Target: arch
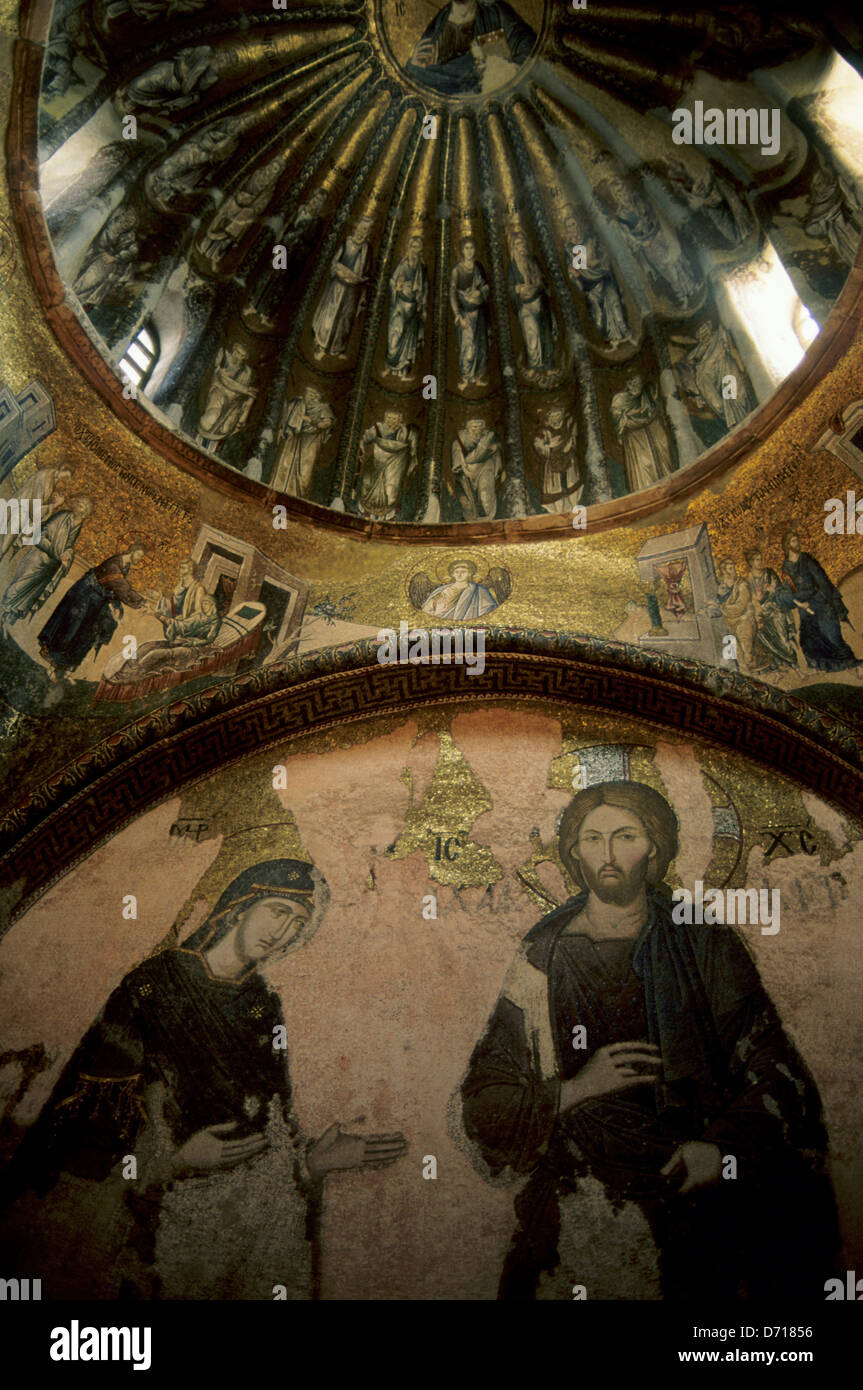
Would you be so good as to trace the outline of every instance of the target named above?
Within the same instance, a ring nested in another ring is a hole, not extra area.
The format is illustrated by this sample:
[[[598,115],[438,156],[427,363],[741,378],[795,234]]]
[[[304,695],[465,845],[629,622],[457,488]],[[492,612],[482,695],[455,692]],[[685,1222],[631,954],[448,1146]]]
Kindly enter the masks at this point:
[[[708,745],[734,749],[762,765],[786,773],[837,806],[858,814],[863,803],[863,734],[794,697],[740,675],[699,671],[697,665],[594,639],[488,629],[484,671],[451,665],[382,665],[373,643],[368,641],[242,676],[143,716],[70,763],[0,822],[0,901],[5,900],[8,925],[66,871],[147,808],[254,751],[357,722],[442,705],[475,707],[481,703],[536,705],[627,715]]]

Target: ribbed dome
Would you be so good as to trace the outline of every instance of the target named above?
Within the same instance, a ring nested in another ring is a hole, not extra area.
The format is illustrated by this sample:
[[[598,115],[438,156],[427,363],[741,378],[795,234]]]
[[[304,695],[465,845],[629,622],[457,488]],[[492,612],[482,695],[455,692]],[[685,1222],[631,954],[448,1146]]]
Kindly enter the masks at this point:
[[[278,493],[380,523],[478,523],[570,510],[658,486],[669,495],[684,471],[772,395],[814,340],[853,263],[862,225],[863,143],[860,77],[812,24],[765,19],[747,5],[707,12],[590,3],[582,10],[538,0],[376,3],[242,7],[196,0],[94,0],[55,6],[39,101],[39,189],[57,267],[76,315],[137,403],[215,477],[229,470]]]

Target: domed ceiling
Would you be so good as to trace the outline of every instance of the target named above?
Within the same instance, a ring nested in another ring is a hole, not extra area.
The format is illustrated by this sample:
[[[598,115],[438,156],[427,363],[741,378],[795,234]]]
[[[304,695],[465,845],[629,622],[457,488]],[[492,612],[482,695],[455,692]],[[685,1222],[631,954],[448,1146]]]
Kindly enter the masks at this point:
[[[409,523],[449,530],[542,515],[568,527],[576,506],[657,506],[733,456],[725,438],[772,398],[816,341],[854,260],[862,222],[854,185],[863,169],[860,80],[805,21],[761,19],[731,8],[708,11],[492,0],[445,5],[359,0],[313,6],[277,0],[267,9],[191,0],[65,0],[54,7],[38,102],[39,195],[56,269],[81,327],[98,350],[100,388],[137,431],[187,470],[333,523],[353,517],[384,531]]]

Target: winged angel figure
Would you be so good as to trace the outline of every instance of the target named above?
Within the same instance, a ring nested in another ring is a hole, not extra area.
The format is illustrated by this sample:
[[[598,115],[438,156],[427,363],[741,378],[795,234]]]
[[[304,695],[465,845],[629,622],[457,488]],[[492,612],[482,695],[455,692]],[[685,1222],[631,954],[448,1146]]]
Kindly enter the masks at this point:
[[[414,573],[409,582],[408,590],[411,603],[419,610],[434,617],[460,621],[481,617],[492,612],[508,598],[512,590],[512,576],[505,568],[490,568],[483,584],[476,581],[478,566],[473,560],[456,560],[449,566],[447,581],[437,586],[426,572]]]

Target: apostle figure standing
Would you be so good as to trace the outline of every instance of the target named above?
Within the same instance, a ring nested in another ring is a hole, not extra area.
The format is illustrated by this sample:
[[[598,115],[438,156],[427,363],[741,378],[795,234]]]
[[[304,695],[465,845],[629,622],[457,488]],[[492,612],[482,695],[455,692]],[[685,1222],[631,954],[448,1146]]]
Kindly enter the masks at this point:
[[[622,441],[624,452],[624,465],[628,489],[633,492],[654,485],[675,470],[667,433],[659,417],[655,388],[645,383],[637,373],[627,379],[625,389],[611,397],[611,414],[617,436]]]
[[[703,213],[729,245],[738,245],[753,227],[753,221],[743,200],[728,181],[717,176],[706,162],[697,174],[693,174],[681,159],[666,158],[667,177],[672,188],[691,211]]]
[[[512,258],[509,271],[509,287],[512,300],[522,331],[528,375],[539,376],[553,371],[555,328],[546,285],[539,263],[529,252],[527,239],[522,232],[512,239]]]
[[[327,199],[326,189],[320,188],[311,193],[308,198],[297,210],[288,226],[284,226],[280,234],[281,239],[268,255],[265,267],[257,272],[255,282],[241,311],[243,318],[254,327],[272,328],[284,303],[289,300],[313,259],[321,239],[323,224],[322,212]],[[276,249],[284,247],[284,264],[277,268],[272,258]]]
[[[373,254],[369,239],[374,225],[371,217],[363,216],[358,219],[353,230],[338,246],[332,258],[326,283],[317,305],[312,324],[317,358],[344,355],[351,332],[365,303],[366,287],[372,278],[373,268]]]
[[[248,351],[244,344],[236,343],[220,350],[210,384],[204,409],[201,415],[196,438],[199,444],[215,453],[226,439],[239,432],[245,425],[258,389],[252,385],[253,374],[251,365],[247,363]]]
[[[334,413],[317,388],[309,384],[300,397],[294,397],[286,402],[278,429],[276,461],[271,483],[273,488],[299,498],[309,498],[312,492],[315,471],[321,448],[331,436],[336,422]]]
[[[216,166],[229,158],[235,151],[240,139],[239,119],[225,118],[206,127],[185,141],[172,153],[166,156],[149,176],[148,189],[153,201],[167,211],[176,210],[174,206],[178,201],[184,201],[201,192],[207,181],[212,179]]]
[[[395,410],[387,410],[382,421],[371,426],[362,437],[361,446],[364,456],[357,487],[357,501],[360,514],[375,520],[393,520],[401,507],[404,486],[418,466],[417,431],[414,426],[405,424],[402,413]]]
[[[839,260],[849,266],[854,264],[859,245],[863,213],[853,186],[845,187],[834,170],[821,161],[813,177],[809,195],[809,204],[804,216],[804,233],[811,238],[826,238]]]
[[[546,412],[544,425],[532,441],[541,466],[540,490],[543,510],[550,513],[567,512],[579,502],[584,487],[577,460],[577,429],[574,417],[570,411],[558,406]]]
[[[451,452],[451,468],[455,481],[455,489],[464,521],[489,520],[495,518],[498,502],[498,487],[503,475],[503,454],[497,435],[479,418],[469,419],[453,440]]]
[[[664,281],[675,301],[684,306],[698,291],[701,283],[680,246],[674,229],[663,226],[650,202],[641,192],[632,188],[622,178],[614,178],[610,188],[614,199],[614,215],[628,243],[638,258],[644,263],[653,279]]]
[[[284,167],[282,159],[277,157],[254,171],[235,192],[227,198],[210,221],[201,239],[200,245],[203,253],[217,266],[263,213],[271,199],[276,185]]]
[[[730,430],[746,418],[756,404],[750,389],[747,374],[729,334],[722,324],[714,326],[706,322],[697,325],[696,342],[680,365],[679,370],[685,389],[697,405],[705,407]]]
[[[428,271],[422,259],[422,236],[414,235],[409,239],[407,253],[399,263],[390,279],[390,308],[387,335],[386,367],[389,373],[407,379],[412,373],[416,358],[423,343],[429,290]]]
[[[619,288],[608,254],[596,235],[591,233],[586,238],[576,218],[570,214],[565,221],[566,235],[565,251],[567,274],[573,283],[585,297],[590,315],[599,333],[610,347],[617,347],[623,342],[631,339],[624,312]]]
[[[180,50],[176,56],[157,63],[129,82],[122,95],[124,110],[137,105],[174,110],[191,105],[206,91],[218,81],[219,73],[218,61],[212,48],[202,45]]]
[[[82,307],[88,310],[98,307],[104,300],[130,281],[136,268],[141,271],[141,255],[138,232],[138,216],[134,208],[121,206],[107,222],[95,240],[93,251],[89,254],[73,285],[73,290]]]
[[[476,244],[472,238],[465,238],[461,244],[461,258],[453,267],[450,282],[450,303],[455,320],[458,344],[459,384],[461,388],[473,383],[483,384],[488,369],[489,353],[489,315],[488,304],[490,285],[485,271],[476,258]]]

